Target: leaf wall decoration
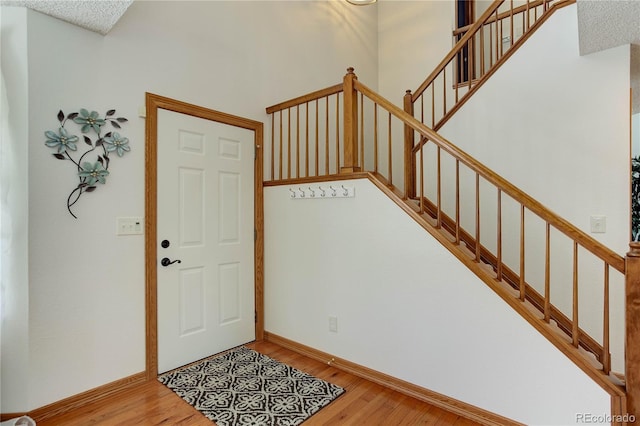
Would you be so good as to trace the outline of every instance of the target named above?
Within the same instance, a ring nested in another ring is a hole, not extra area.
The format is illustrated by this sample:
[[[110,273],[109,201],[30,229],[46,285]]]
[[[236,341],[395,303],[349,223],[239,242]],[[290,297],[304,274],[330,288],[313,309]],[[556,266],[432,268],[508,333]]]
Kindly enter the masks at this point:
[[[67,199],[67,209],[74,218],[78,218],[71,210],[72,206],[77,202],[83,193],[96,191],[98,183],[104,184],[109,174],[108,168],[110,164],[109,151],[115,151],[119,157],[130,150],[128,138],[122,136],[117,133],[109,132],[103,135],[101,134],[104,126],[108,120],[114,128],[121,129],[120,123],[129,122],[125,117],[112,118],[116,113],[116,109],[109,109],[102,119],[97,112],[82,108],[65,116],[61,109],[57,114],[57,119],[60,123],[57,131],[45,131],[46,140],[45,145],[56,150],[52,155],[59,160],[70,160],[75,166],[75,172],[79,180],[78,185],[72,190]],[[83,154],[79,153],[77,144],[79,137],[70,133],[65,127],[69,123],[73,123],[78,126],[81,133],[95,133],[97,137],[95,145],[90,136],[82,135],[84,143],[89,147]],[[96,162],[84,161],[87,155],[102,147],[102,152],[96,155]]]

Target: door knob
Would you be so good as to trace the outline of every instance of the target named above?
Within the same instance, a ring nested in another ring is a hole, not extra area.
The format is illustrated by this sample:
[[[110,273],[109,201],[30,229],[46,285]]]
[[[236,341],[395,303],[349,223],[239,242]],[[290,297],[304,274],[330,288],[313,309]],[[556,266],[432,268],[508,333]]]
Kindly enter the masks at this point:
[[[166,257],[161,259],[161,265],[165,267],[166,267],[174,263],[181,263],[181,260],[177,259],[172,261],[168,258]]]

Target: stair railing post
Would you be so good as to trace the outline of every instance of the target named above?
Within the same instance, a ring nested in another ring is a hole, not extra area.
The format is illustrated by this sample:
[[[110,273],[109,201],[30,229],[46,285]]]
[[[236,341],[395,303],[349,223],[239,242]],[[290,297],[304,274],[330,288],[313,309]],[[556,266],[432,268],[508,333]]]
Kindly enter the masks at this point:
[[[629,415],[633,415],[636,419],[640,419],[640,242],[630,242],[630,250],[626,256],[625,289],[626,298],[625,303],[625,374],[627,401],[627,410]]]
[[[405,192],[404,196],[406,199],[415,198],[416,194],[416,186],[415,182],[416,178],[416,160],[413,154],[414,141],[414,132],[412,128],[405,124],[404,129],[404,180]],[[414,113],[411,90],[406,90],[406,93],[404,97],[404,111],[413,117]]]
[[[347,174],[361,171],[358,160],[358,109],[357,92],[354,86],[354,80],[358,80],[354,72],[354,68],[349,67],[343,81],[344,120],[344,165],[340,170],[340,174]]]

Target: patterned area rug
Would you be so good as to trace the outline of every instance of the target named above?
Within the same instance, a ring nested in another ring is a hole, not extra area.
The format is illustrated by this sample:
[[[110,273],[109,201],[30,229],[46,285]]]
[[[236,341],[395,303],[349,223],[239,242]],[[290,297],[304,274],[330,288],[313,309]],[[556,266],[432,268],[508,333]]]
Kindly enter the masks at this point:
[[[342,394],[344,389],[274,360],[267,356],[245,347],[240,347],[217,356],[205,359],[197,363],[160,375],[158,380],[168,387],[203,414],[220,426],[260,425],[269,426],[289,426],[298,425]]]

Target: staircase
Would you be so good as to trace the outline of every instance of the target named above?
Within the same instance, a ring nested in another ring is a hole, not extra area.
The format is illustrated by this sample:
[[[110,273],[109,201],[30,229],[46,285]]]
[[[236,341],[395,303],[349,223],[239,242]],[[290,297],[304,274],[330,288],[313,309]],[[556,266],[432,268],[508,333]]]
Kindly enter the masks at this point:
[[[637,371],[640,367],[640,331],[634,320],[640,313],[640,245],[633,243],[626,258],[612,251],[538,202],[441,136],[437,131],[555,11],[573,1],[538,1],[501,11],[504,0],[494,2],[473,25],[455,32],[454,37],[459,40],[449,54],[414,93],[407,92],[402,110],[361,83],[351,67],[341,83],[267,108],[271,118],[271,134],[264,185],[275,185],[343,179],[348,176],[368,178],[580,368],[611,395],[612,415],[639,414],[640,382]],[[598,281],[603,294],[601,339],[595,339],[581,327],[579,305],[579,266],[586,256],[603,271]],[[611,372],[609,286],[614,281],[627,283],[627,338],[626,375]],[[568,306],[558,306],[552,299],[551,271],[559,260],[567,265],[566,281],[571,283]],[[539,241],[544,254],[537,271],[530,266],[529,241]],[[403,147],[402,180],[394,168],[394,156],[400,143]],[[570,248],[562,253],[555,250],[559,238]],[[505,40],[505,30],[508,34],[508,43],[496,43]]]

